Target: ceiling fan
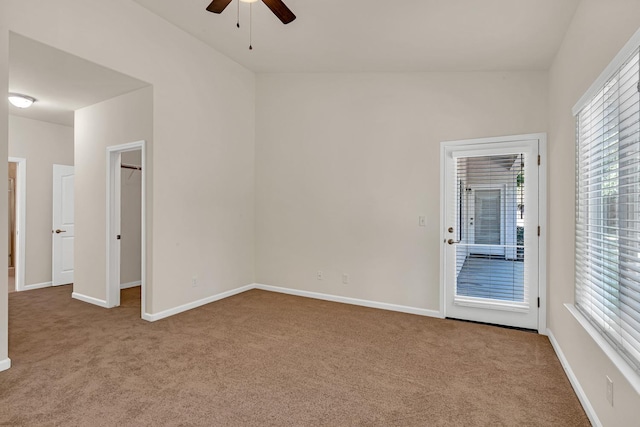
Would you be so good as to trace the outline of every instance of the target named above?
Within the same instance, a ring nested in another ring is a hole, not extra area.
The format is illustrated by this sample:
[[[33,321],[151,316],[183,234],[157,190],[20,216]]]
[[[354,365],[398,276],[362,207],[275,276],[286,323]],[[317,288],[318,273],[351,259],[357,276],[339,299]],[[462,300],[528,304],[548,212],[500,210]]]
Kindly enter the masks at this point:
[[[282,0],[261,0],[285,25],[296,19],[296,17],[290,9],[284,4]],[[219,14],[230,4],[232,0],[213,0],[207,8],[207,11],[214,13]],[[247,3],[253,3],[259,0],[238,0]]]

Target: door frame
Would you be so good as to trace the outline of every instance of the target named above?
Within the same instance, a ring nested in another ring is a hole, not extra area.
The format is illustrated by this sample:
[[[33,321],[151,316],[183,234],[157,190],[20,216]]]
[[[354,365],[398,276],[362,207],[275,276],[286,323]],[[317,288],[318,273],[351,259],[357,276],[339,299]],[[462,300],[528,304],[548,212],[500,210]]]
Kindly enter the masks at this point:
[[[141,154],[141,253],[141,318],[148,318],[146,311],[146,189],[146,140],[106,147],[107,159],[107,191],[106,216],[107,220],[106,229],[106,273],[106,303],[108,308],[120,306],[120,246],[117,235],[120,231],[121,214],[120,210],[121,202],[121,153],[140,150]]]
[[[27,158],[8,157],[8,162],[17,163],[15,190],[16,221],[15,226],[15,233],[16,231],[14,270],[15,290],[18,292],[25,290],[25,278],[26,271],[25,267],[26,245],[26,166]]]
[[[441,142],[440,165],[440,242],[446,243],[447,235],[445,231],[446,226],[446,178],[445,161],[447,150],[456,147],[462,146],[477,145],[479,149],[485,144],[514,142],[526,140],[538,140],[538,153],[540,160],[538,174],[538,220],[540,228],[540,233],[538,243],[538,292],[540,303],[538,314],[538,334],[547,335],[547,254],[547,133],[536,133],[531,134],[516,135]],[[440,315],[446,319],[446,245],[441,243],[440,248]]]

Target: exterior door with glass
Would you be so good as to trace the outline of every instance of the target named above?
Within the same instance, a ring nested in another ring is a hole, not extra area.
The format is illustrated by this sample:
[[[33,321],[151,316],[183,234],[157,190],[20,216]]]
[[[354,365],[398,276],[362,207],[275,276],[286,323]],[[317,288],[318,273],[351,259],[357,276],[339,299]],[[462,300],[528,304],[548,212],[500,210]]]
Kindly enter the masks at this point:
[[[445,181],[443,186],[445,206],[443,253],[445,315],[449,317],[530,329],[538,329],[538,301],[539,294],[538,271],[538,140],[470,143],[444,143],[443,148]]]

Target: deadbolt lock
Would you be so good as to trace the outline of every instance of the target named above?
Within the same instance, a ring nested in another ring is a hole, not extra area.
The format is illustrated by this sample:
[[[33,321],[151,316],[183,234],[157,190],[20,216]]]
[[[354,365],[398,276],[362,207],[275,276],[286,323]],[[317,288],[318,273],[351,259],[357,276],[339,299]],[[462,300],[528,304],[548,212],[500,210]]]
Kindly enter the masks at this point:
[[[449,227],[448,230],[449,233],[453,233],[454,232],[454,228],[453,227]]]

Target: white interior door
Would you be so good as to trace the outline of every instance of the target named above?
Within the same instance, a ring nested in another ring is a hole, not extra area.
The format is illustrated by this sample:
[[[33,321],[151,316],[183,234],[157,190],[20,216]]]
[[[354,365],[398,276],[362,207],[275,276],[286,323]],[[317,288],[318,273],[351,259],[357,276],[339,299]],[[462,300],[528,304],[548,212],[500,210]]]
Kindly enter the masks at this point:
[[[74,166],[53,165],[53,211],[52,250],[53,254],[52,261],[52,282],[54,286],[63,285],[73,283],[74,277]]]
[[[122,151],[109,151],[111,147],[108,148],[109,158],[109,178],[107,191],[109,195],[108,212],[109,217],[107,225],[108,229],[108,245],[107,249],[108,253],[107,290],[107,302],[109,307],[115,307],[120,306],[121,264],[121,179]]]
[[[445,170],[444,196],[445,206],[444,273],[445,313],[448,317],[538,330],[538,301],[539,293],[538,270],[538,140],[524,141],[445,146],[443,151]]]

